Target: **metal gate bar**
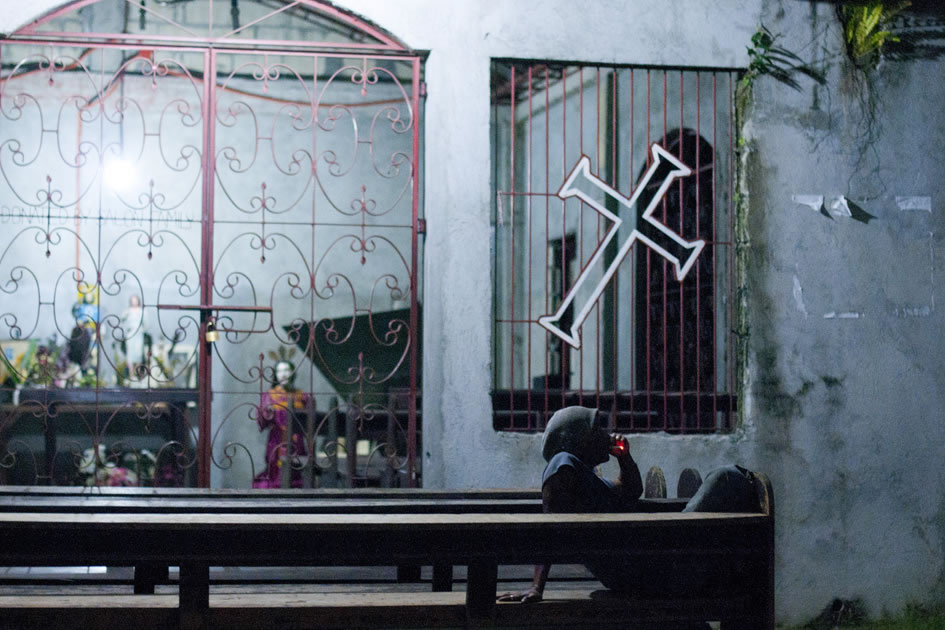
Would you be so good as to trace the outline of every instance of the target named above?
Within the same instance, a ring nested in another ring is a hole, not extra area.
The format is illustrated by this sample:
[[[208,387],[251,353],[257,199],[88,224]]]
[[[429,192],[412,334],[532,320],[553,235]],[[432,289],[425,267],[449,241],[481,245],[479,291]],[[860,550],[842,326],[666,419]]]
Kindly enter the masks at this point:
[[[734,261],[734,70],[567,64],[547,61],[494,60],[492,76],[495,129],[496,190],[494,427],[498,430],[540,431],[554,410],[569,404],[590,405],[608,411],[611,427],[626,431],[714,432],[734,428],[735,350],[733,329],[735,284]],[[707,251],[683,284],[669,278],[669,261],[637,243],[583,325],[584,344],[569,350],[537,326],[538,317],[553,311],[567,290],[571,263],[582,271],[601,243],[608,223],[584,204],[556,198],[556,192],[576,160],[582,154],[590,155],[591,171],[628,197],[635,193],[635,182],[650,163],[648,147],[653,141],[668,147],[695,172],[687,179],[681,178],[661,201],[655,216],[685,238],[706,240]],[[545,220],[535,222],[535,204],[544,198]],[[705,138],[705,116],[711,116],[711,141]],[[552,270],[563,286],[550,286]],[[719,126],[729,139],[720,147]],[[702,81],[711,80],[711,95],[703,89]],[[617,296],[629,296],[631,302],[622,304]]]

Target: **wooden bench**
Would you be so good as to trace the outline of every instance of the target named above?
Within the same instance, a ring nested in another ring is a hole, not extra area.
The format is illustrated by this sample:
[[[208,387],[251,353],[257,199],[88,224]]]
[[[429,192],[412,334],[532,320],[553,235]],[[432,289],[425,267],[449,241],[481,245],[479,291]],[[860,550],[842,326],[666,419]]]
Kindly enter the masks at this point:
[[[494,619],[498,564],[575,563],[611,558],[615,552],[625,552],[641,562],[666,562],[680,556],[711,563],[738,557],[740,572],[732,577],[731,591],[696,603],[686,598],[674,602],[679,617],[723,620],[738,627],[773,628],[768,616],[772,595],[768,577],[771,560],[771,520],[767,515],[674,513],[644,514],[439,514],[363,515],[127,514],[123,515],[7,513],[0,516],[2,538],[19,542],[0,551],[0,563],[12,565],[141,564],[168,562],[180,566],[178,610],[181,627],[203,627],[210,623],[209,566],[377,565],[442,562],[468,565],[465,611],[471,621]]]
[[[321,514],[344,513],[364,514],[375,513],[401,514],[412,513],[538,513],[542,511],[540,489],[436,490],[411,489],[321,490],[246,490],[37,487],[2,487],[0,491],[0,512],[36,512],[117,514],[134,513],[180,513]],[[153,594],[156,584],[168,581],[168,564],[158,566],[140,565],[135,566],[134,593]],[[685,506],[685,500],[653,497],[641,500],[639,510],[649,512],[679,512]],[[432,585],[434,591],[448,591],[452,589],[453,565],[438,563],[433,565]],[[419,582],[421,571],[419,566],[397,565],[398,582]]]
[[[541,625],[541,620],[568,625],[639,622],[673,619],[720,619],[724,627],[773,628],[773,503],[769,482],[757,476],[762,515],[666,513],[547,515],[532,511],[513,513],[421,513],[401,511],[332,513],[314,509],[268,513],[186,510],[167,504],[168,511],[120,512],[92,509],[101,497],[70,497],[87,502],[85,511],[6,512],[0,515],[0,537],[17,543],[0,549],[0,566],[59,566],[97,564],[120,566],[180,566],[179,595],[100,596],[81,605],[72,599],[0,598],[0,621],[15,628],[24,618],[38,623],[42,607],[69,608],[69,624],[78,623],[73,611],[104,623],[113,614],[142,615],[162,626],[168,618],[182,627],[226,626],[275,627],[278,619],[293,627],[349,623],[352,618],[387,626],[402,618],[410,626]],[[708,597],[677,596],[661,600],[590,599],[550,593],[537,607],[495,603],[498,564],[579,563],[609,557],[619,550],[644,563],[664,563],[686,557],[702,564],[722,566],[735,557],[737,572],[721,576],[728,589]],[[428,593],[399,598],[400,604],[384,603],[383,593],[368,597],[260,595],[246,596],[238,603],[209,591],[209,566],[269,566],[396,565],[467,565],[467,593]],[[312,506],[334,500],[294,498]],[[519,501],[514,492],[494,501]],[[346,508],[357,504],[355,500],[345,500]],[[180,495],[162,499],[181,501]]]

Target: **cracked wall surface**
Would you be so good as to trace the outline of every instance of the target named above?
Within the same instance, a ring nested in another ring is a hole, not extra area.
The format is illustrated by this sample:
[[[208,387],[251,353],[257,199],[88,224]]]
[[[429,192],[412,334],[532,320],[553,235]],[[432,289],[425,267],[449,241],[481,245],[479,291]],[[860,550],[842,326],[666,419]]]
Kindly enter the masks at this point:
[[[747,186],[751,242],[748,300],[750,324],[748,390],[757,439],[746,449],[767,453],[758,459],[773,461],[778,480],[779,617],[799,622],[834,598],[863,600],[870,615],[898,611],[908,602],[942,601],[945,481],[939,455],[945,443],[940,406],[945,371],[939,334],[944,319],[935,297],[940,294],[945,160],[934,146],[942,141],[945,121],[939,104],[945,93],[939,80],[945,66],[942,61],[883,62],[868,76],[858,75],[841,55],[834,9],[830,5],[766,2],[761,19],[790,50],[821,50],[828,83],[795,90],[772,81],[756,81],[746,134],[750,152]],[[866,90],[876,108],[868,112]]]

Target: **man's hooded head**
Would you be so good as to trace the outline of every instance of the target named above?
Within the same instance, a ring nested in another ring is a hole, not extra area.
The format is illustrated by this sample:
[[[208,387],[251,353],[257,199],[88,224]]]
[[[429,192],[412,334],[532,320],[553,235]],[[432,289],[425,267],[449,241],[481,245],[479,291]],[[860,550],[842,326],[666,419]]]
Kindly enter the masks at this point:
[[[549,461],[557,452],[566,451],[576,454],[584,452],[595,430],[597,414],[597,409],[575,406],[571,406],[559,410],[554,413],[546,426],[542,440],[542,454],[545,460]]]

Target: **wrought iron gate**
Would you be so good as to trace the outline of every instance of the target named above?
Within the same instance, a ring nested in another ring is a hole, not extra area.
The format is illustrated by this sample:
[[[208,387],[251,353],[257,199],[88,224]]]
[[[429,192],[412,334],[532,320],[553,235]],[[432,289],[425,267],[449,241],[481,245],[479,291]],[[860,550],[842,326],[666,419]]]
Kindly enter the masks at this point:
[[[0,222],[0,340],[4,353],[0,432],[0,482],[285,487],[418,484],[420,315],[419,163],[421,59],[386,34],[359,19],[317,2],[243,1],[232,23],[214,24],[214,0],[200,0],[153,6],[131,0],[79,1],[24,29],[0,48]]]

